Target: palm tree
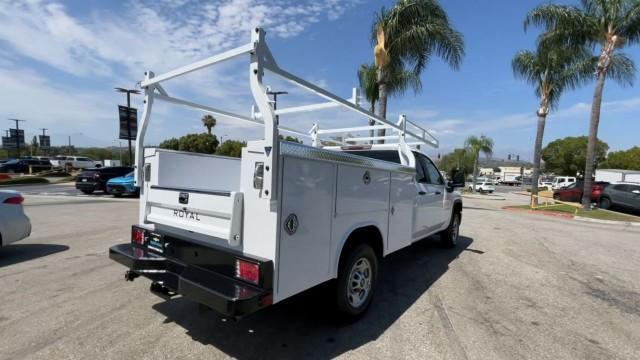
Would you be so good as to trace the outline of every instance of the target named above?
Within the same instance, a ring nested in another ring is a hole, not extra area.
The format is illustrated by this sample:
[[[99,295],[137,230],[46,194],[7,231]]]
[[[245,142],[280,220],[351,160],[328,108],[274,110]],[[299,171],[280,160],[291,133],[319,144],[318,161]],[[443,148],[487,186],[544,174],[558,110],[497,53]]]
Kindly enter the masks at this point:
[[[208,134],[211,135],[212,131],[212,128],[215,127],[217,121],[216,120],[212,115],[207,115],[209,114],[205,115],[201,118],[203,124],[207,129]]]
[[[387,106],[387,98],[391,94],[390,75],[398,71],[410,71],[417,77],[420,85],[419,77],[433,55],[440,57],[454,69],[458,69],[464,54],[464,44],[462,34],[455,30],[450,23],[447,15],[440,5],[437,0],[398,0],[392,8],[388,9],[382,8],[373,23],[371,41],[377,44],[374,54],[376,59],[378,91],[379,97],[378,113],[380,117],[386,118]],[[377,135],[384,136],[385,131],[381,130]]]
[[[585,45],[593,47],[600,46],[600,53],[597,63],[594,67],[594,72],[596,83],[594,90],[590,119],[587,152],[587,158],[584,175],[584,184],[582,204],[584,209],[589,209],[591,204],[590,198],[594,168],[595,151],[602,99],[602,94],[606,77],[610,78],[623,85],[632,85],[635,69],[633,61],[618,50],[624,47],[640,42],[640,0],[581,0],[581,7],[548,4],[539,6],[530,11],[525,20],[525,28],[531,24],[543,26],[546,32],[541,35],[541,40],[553,42],[561,46],[579,47]]]
[[[485,135],[481,135],[480,137],[472,136],[468,137],[465,141],[465,148],[474,156],[473,175],[473,189],[475,192],[477,178],[478,168],[478,164],[480,153],[486,154],[484,155],[488,157],[492,156],[493,146],[493,140]]]
[[[539,100],[539,105],[536,114],[538,118],[536,136],[534,146],[534,154],[531,195],[531,205],[537,205],[538,183],[540,171],[540,162],[545,124],[547,116],[551,110],[557,108],[562,92],[568,89],[574,89],[591,79],[594,59],[587,48],[556,47],[551,44],[539,44],[536,52],[526,50],[518,52],[512,60],[512,67],[515,76],[524,80],[535,87],[535,93]]]
[[[379,98],[379,90],[377,82],[377,71],[375,65],[361,64],[358,70],[358,78],[360,87],[363,92],[365,97],[369,103],[369,111],[375,114],[375,105]],[[390,74],[387,88],[389,95],[396,96],[402,96],[407,89],[412,88],[415,92],[419,92],[421,88],[420,77],[413,72],[398,69]],[[375,120],[369,118],[369,126],[375,125]],[[374,136],[373,130],[370,130],[369,136],[372,137]]]

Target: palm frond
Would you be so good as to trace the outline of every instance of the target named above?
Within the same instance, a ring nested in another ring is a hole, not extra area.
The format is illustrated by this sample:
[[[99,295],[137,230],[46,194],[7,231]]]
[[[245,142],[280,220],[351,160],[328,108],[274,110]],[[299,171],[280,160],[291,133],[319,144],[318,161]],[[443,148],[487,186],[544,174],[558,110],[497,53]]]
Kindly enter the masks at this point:
[[[618,31],[628,44],[636,44],[640,43],[640,1],[636,1],[631,5],[630,5],[628,10],[625,14],[621,21],[621,23],[618,28]]]
[[[612,79],[622,86],[632,86],[634,82],[636,69],[635,66],[634,61],[625,54],[619,52],[612,56],[610,65],[607,71],[607,77]]]

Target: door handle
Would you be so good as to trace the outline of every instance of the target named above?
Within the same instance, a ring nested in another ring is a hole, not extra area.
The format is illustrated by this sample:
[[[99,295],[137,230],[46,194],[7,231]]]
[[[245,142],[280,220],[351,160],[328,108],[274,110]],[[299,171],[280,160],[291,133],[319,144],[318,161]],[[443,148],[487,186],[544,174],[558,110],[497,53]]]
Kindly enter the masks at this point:
[[[420,195],[424,195],[428,194],[424,191],[419,191],[418,195],[419,194]]]

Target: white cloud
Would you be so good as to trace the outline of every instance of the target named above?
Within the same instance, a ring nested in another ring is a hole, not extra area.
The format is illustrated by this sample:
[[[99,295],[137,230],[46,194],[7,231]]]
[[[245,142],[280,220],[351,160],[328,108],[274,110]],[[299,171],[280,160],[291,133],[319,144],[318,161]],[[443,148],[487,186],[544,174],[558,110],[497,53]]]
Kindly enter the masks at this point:
[[[236,0],[202,1],[187,0],[131,1],[125,4],[102,3],[107,6],[116,5],[116,9],[96,8],[82,15],[59,2],[42,0],[14,1],[0,0],[0,106],[0,115],[18,116],[31,119],[31,126],[37,123],[71,133],[80,128],[95,130],[98,134],[106,132],[115,134],[115,104],[121,102],[122,97],[112,92],[112,86],[132,86],[148,68],[158,74],[206,57],[249,41],[251,28],[264,26],[270,38],[288,38],[298,35],[319,21],[335,20],[360,1],[330,1]],[[224,109],[248,114],[251,101],[246,70],[234,62],[168,83],[167,89],[171,94],[205,102]],[[153,119],[164,127],[177,118],[197,118],[199,113],[156,106]],[[42,66],[26,67],[24,57],[58,71],[45,71]],[[154,127],[149,134],[162,138]],[[248,131],[242,128],[234,134],[242,135]],[[221,119],[221,127],[225,132],[225,120]]]

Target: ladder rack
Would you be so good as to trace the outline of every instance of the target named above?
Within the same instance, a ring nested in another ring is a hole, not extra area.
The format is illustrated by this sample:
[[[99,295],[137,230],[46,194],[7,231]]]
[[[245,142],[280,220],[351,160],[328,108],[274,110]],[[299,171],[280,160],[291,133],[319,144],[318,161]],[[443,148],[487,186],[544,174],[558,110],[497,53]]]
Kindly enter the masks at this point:
[[[256,28],[251,31],[251,42],[241,46],[157,76],[151,71],[145,72],[145,79],[140,82],[140,86],[145,92],[144,110],[138,130],[136,145],[136,166],[135,177],[136,185],[140,186],[144,161],[144,141],[154,100],[159,100],[207,112],[230,119],[248,122],[264,127],[264,146],[267,159],[265,169],[276,169],[279,150],[279,132],[281,131],[311,138],[313,146],[322,146],[318,135],[335,134],[343,134],[351,132],[385,129],[391,133],[386,137],[374,136],[344,139],[344,142],[351,142],[385,140],[396,140],[401,152],[409,152],[410,146],[423,144],[438,148],[439,142],[429,131],[410,121],[402,114],[397,123],[389,121],[359,106],[358,90],[354,89],[351,98],[344,99],[286,71],[278,66],[265,40],[265,32],[260,28]],[[247,116],[171,96],[163,87],[162,83],[234,58],[249,55],[249,66],[250,88],[257,110],[252,106],[251,114]],[[317,124],[308,132],[279,125],[279,116],[289,114],[321,110],[334,107],[341,107],[375,121],[377,125],[337,129],[320,129]],[[281,78],[326,100],[328,102],[279,109],[274,110],[267,95],[267,88],[262,84],[265,70]],[[274,190],[265,192],[270,200],[276,197],[276,188],[271,186],[276,182],[276,171],[272,171],[264,177],[264,188]]]

